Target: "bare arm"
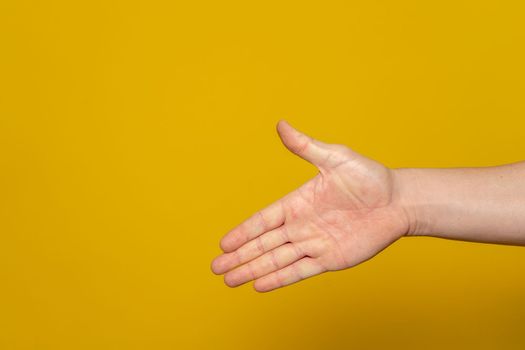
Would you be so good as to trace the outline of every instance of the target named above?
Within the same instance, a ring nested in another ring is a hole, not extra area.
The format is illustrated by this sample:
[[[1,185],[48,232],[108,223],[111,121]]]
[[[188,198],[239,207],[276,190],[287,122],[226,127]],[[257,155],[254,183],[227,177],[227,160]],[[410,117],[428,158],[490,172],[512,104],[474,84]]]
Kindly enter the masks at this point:
[[[407,235],[422,235],[470,241],[520,245],[525,245],[525,161],[501,166],[477,168],[417,169],[394,169],[398,181],[399,191],[402,195],[402,206],[405,207],[410,218],[410,226]]]

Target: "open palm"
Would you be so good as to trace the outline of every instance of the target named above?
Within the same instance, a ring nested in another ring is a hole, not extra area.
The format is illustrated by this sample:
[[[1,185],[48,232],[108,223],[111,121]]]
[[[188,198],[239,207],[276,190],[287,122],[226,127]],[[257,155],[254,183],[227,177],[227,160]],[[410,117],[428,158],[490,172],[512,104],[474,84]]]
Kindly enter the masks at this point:
[[[277,129],[283,143],[289,150],[316,166],[320,170],[316,176],[299,188],[251,216],[222,238],[221,247],[224,252],[212,261],[212,271],[217,274],[225,274],[225,283],[232,288],[255,279],[254,288],[261,292],[269,291],[327,271],[341,270],[358,264],[374,256],[408,231],[408,221],[404,210],[398,203],[398,191],[393,171],[373,160],[360,155],[344,145],[324,143],[296,130],[285,121],[279,121]]]

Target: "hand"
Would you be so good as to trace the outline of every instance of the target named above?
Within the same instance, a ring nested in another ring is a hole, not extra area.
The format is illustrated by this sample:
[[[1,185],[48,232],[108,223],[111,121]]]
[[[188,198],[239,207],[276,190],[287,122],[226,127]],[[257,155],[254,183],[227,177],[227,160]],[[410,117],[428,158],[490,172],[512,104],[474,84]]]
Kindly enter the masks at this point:
[[[324,143],[298,131],[283,120],[276,125],[279,135],[284,145],[292,152],[316,166],[320,173],[299,188],[251,216],[223,237],[220,244],[224,253],[213,260],[212,271],[217,274],[224,274],[225,283],[232,288],[255,279],[254,288],[260,292],[269,291],[327,271],[346,269],[369,259],[409,231],[408,215],[399,203],[399,195],[394,171],[373,160],[360,155],[344,145]]]

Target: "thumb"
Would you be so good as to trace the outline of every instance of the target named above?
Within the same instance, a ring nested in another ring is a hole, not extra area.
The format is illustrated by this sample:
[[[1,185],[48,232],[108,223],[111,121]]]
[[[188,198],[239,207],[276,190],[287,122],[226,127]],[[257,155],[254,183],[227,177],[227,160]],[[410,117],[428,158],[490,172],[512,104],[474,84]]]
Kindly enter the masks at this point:
[[[283,144],[293,153],[318,167],[328,167],[333,166],[332,161],[330,161],[341,157],[333,157],[334,153],[338,153],[335,149],[334,145],[328,144],[315,139],[308,135],[299,131],[293,127],[285,120],[280,120],[277,125],[277,130]]]

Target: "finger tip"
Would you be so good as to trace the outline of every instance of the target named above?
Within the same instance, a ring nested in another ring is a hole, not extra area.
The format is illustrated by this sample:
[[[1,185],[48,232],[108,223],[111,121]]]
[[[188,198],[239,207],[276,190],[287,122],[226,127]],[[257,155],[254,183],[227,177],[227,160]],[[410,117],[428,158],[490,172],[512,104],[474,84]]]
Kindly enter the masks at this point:
[[[224,282],[228,287],[233,288],[237,286],[238,285],[234,279],[229,275],[225,275],[224,278]]]
[[[256,283],[253,283],[253,288],[256,292],[261,293],[265,293],[270,291],[272,289],[266,289],[260,286]]]
[[[220,269],[217,262],[217,258],[213,259],[210,265],[210,268],[213,273],[217,275],[221,274]]]
[[[291,128],[291,126],[289,122],[286,119],[282,118],[281,117],[277,123],[276,127],[279,133],[283,131],[287,128]]]
[[[259,293],[263,292],[262,291],[262,289],[261,291],[255,282],[254,282],[252,286],[255,291]]]
[[[285,124],[288,124],[287,120],[283,118],[280,118],[277,123],[277,127],[281,126]]]
[[[231,251],[231,246],[229,244],[226,239],[222,239],[219,244],[219,248],[225,253],[227,253]]]
[[[282,119],[281,119],[277,125],[277,131],[278,135],[282,142],[288,148],[290,143],[293,139],[294,135],[294,130],[295,130],[286,120]]]

